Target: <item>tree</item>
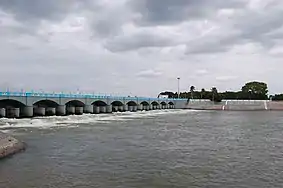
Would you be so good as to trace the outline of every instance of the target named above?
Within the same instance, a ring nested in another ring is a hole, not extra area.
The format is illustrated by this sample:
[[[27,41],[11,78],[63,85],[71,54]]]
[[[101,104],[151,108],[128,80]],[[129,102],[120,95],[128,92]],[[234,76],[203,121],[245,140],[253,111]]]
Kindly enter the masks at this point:
[[[242,88],[242,93],[244,94],[246,98],[255,99],[268,99],[267,92],[268,94],[268,91],[267,84],[262,82],[252,81],[254,82],[249,82],[245,84]]]
[[[216,87],[214,87],[211,89],[212,97],[212,101],[215,101],[215,96],[216,96],[218,92]]]
[[[204,88],[202,88],[201,91],[201,98],[202,100],[206,92]]]
[[[191,99],[193,99],[193,95],[195,88],[195,86],[191,86],[190,89],[191,95]]]

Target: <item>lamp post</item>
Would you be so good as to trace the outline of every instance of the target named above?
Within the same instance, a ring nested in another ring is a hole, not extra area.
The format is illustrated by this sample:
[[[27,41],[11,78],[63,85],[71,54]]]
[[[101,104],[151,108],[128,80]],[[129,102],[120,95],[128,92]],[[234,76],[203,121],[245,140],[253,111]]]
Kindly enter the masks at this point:
[[[178,82],[178,98],[180,98],[180,77],[177,78]]]

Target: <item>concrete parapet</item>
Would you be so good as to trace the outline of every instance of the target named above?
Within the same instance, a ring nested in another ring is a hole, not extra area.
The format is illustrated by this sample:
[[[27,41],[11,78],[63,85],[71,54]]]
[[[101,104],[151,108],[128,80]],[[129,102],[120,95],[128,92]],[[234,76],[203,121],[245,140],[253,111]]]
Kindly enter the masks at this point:
[[[83,110],[85,114],[86,113],[91,113],[91,115],[94,111],[94,109],[93,105],[85,105]]]
[[[62,116],[66,115],[66,106],[64,105],[59,105],[56,109],[56,115]]]

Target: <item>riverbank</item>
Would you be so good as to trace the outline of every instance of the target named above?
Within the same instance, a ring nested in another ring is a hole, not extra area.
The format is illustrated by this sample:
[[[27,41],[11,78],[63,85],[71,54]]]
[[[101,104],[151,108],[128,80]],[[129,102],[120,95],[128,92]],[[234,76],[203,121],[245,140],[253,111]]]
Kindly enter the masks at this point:
[[[220,102],[213,102],[209,100],[203,100],[193,99],[192,101],[191,99],[187,105],[188,110],[189,109],[200,110],[217,110],[238,111],[264,111],[268,110],[273,111],[283,111],[283,102],[281,101],[258,100],[223,100]]]
[[[25,149],[25,145],[24,143],[9,135],[2,132],[0,132],[0,159],[10,156],[21,151]]]

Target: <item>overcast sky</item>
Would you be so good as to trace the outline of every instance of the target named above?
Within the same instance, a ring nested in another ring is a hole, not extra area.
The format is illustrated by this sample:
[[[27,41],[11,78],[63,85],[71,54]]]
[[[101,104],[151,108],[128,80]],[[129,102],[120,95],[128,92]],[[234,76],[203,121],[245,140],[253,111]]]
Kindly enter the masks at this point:
[[[180,87],[181,91],[188,90],[191,84],[198,89],[204,88],[208,90],[215,85],[220,91],[240,89],[245,82],[254,80],[266,82],[271,93],[283,92],[283,18],[283,0],[278,0],[0,0],[0,89],[26,90],[65,91],[77,91],[126,95],[155,96],[161,91],[169,90],[177,91],[177,77],[181,78]]]

